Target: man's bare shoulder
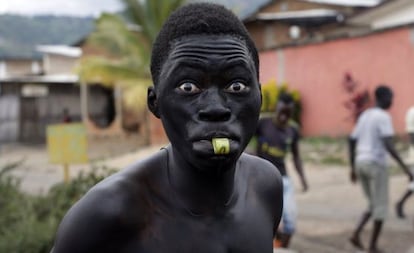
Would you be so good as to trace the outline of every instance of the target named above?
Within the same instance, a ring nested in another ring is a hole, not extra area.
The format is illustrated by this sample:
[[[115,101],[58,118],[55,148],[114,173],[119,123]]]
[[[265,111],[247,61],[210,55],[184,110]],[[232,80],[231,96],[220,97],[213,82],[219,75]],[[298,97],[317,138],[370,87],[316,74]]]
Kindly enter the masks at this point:
[[[112,204],[113,201],[120,202],[121,206],[128,204],[131,199],[141,196],[140,193],[147,190],[149,185],[154,184],[158,184],[163,177],[162,176],[165,159],[165,154],[162,150],[156,153],[134,163],[105,179],[90,189],[90,191],[86,194],[84,198],[97,198],[103,201],[102,204]]]
[[[146,206],[151,195],[149,185],[158,185],[161,177],[163,156],[162,151],[157,153],[130,166],[116,173],[105,179],[90,189],[67,213],[61,223],[58,230],[54,253],[61,252],[87,252],[92,249],[99,249],[107,242],[112,241],[111,237],[115,233],[123,234],[123,231],[130,231],[142,227],[147,213],[151,211]]]
[[[281,176],[279,170],[270,162],[264,159],[254,155],[246,154],[248,153],[243,153],[241,157],[240,158],[240,162],[245,165],[242,167],[244,167],[248,168],[249,172],[254,174],[257,176],[268,178],[269,176],[269,180],[281,179]]]
[[[280,218],[282,208],[283,190],[282,176],[278,170],[273,164],[266,160],[249,154],[244,154],[240,157],[240,161],[243,166],[242,166],[243,173],[245,178],[254,188],[259,197],[264,201],[263,203],[269,207],[273,214],[279,214],[275,216]]]
[[[242,174],[249,182],[254,184],[257,192],[261,193],[265,196],[269,196],[272,198],[276,197],[277,199],[282,190],[283,185],[282,182],[282,177],[279,171],[273,164],[266,160],[256,156],[244,153],[240,158],[241,168],[243,172]]]

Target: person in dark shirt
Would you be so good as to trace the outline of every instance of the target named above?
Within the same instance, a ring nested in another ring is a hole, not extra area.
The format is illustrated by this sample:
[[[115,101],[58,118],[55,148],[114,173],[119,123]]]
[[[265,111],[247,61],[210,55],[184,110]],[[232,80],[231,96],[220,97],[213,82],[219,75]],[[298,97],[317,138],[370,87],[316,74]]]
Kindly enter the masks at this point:
[[[281,93],[278,100],[274,117],[263,118],[259,121],[257,131],[256,129],[257,145],[256,155],[269,161],[275,165],[282,175],[284,192],[283,195],[284,204],[282,218],[282,226],[281,230],[276,232],[276,236],[275,241],[280,241],[280,246],[286,248],[289,246],[290,240],[296,229],[296,217],[297,213],[296,204],[294,198],[294,189],[286,169],[285,158],[288,152],[291,151],[295,168],[300,178],[304,193],[308,188],[307,181],[303,169],[299,149],[299,145],[300,135],[298,125],[291,120],[291,116],[294,108],[294,100],[289,94]]]

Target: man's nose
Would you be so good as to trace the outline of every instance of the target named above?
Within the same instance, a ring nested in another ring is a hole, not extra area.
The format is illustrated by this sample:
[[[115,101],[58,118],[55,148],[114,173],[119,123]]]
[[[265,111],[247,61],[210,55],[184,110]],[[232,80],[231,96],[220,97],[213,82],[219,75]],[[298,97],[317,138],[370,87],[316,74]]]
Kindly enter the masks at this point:
[[[205,106],[199,110],[198,115],[199,119],[203,121],[226,121],[230,119],[231,114],[231,110],[227,107],[225,105],[225,99],[221,93],[220,95],[220,90],[218,89],[212,89],[207,91],[206,95],[202,98],[204,101]]]

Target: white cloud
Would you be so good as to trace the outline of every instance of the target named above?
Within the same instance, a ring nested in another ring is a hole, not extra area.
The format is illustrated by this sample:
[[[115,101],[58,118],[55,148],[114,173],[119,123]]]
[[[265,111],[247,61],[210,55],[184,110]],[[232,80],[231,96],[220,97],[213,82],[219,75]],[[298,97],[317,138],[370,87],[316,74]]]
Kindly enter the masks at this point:
[[[111,12],[122,10],[122,5],[120,0],[0,0],[0,14],[5,13],[10,13],[28,15],[50,14],[57,15],[87,16],[98,16],[102,11]]]

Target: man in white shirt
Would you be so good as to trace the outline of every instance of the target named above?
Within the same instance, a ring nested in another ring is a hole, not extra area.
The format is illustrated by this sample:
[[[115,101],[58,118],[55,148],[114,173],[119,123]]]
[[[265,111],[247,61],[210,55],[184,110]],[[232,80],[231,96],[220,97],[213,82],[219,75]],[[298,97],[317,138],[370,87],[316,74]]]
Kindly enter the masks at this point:
[[[368,251],[370,253],[377,253],[382,252],[377,248],[377,243],[382,227],[384,221],[387,216],[388,202],[388,181],[387,158],[387,152],[391,155],[401,167],[412,182],[413,176],[406,165],[402,160],[395,149],[393,142],[394,131],[392,123],[391,117],[386,110],[390,108],[392,104],[393,94],[391,88],[381,85],[375,89],[376,106],[363,112],[359,118],[355,127],[349,139],[349,147],[351,170],[351,181],[355,183],[358,177],[368,201],[368,210],[363,213],[362,217],[349,241],[356,247],[360,249],[364,248],[360,240],[360,233],[371,217],[374,221],[374,226]]]

